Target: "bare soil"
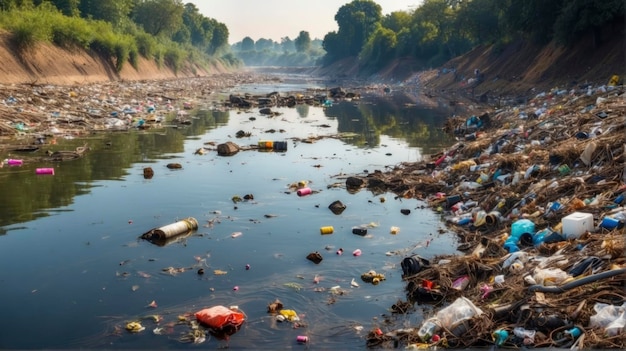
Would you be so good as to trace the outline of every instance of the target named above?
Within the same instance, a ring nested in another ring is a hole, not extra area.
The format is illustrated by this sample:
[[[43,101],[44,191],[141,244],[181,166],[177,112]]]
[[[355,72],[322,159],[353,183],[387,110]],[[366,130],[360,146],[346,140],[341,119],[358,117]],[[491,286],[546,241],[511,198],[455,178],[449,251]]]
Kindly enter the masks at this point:
[[[228,71],[223,67],[215,63],[207,68],[195,66],[188,66],[176,73],[168,67],[158,67],[155,61],[140,58],[137,70],[129,64],[125,64],[120,72],[116,71],[114,62],[105,59],[96,53],[80,49],[70,50],[63,49],[49,44],[39,44],[35,47],[27,50],[18,50],[11,41],[9,34],[0,32],[0,84],[38,84],[75,85],[123,80],[167,79],[204,76]]]

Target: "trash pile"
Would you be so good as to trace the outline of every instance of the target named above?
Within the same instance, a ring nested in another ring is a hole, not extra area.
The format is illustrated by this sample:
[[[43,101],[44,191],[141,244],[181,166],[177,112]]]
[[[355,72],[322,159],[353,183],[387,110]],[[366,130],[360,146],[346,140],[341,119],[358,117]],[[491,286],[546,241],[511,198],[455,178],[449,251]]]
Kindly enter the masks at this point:
[[[145,81],[124,81],[67,86],[27,84],[15,85],[0,85],[0,137],[21,138],[32,144],[42,144],[50,136],[74,136],[85,135],[92,131],[105,131],[126,130],[132,128],[145,129],[156,126],[165,121],[166,115],[175,114],[174,123],[187,124],[189,120],[188,110],[195,108],[199,101],[204,101],[219,90],[255,80],[260,81],[269,79],[269,77],[233,73],[187,79],[180,79]]]
[[[362,178],[361,186],[377,193],[391,191],[403,197],[424,199],[458,236],[458,250],[464,254],[433,257],[408,256],[401,261],[408,302],[433,306],[433,314],[426,316],[420,326],[379,333],[377,329],[368,334],[367,345],[373,347],[392,347],[401,343],[411,350],[436,346],[459,348],[486,346],[508,347],[607,348],[625,349],[626,345],[626,292],[625,224],[626,220],[626,173],[624,167],[626,152],[626,100],[623,86],[600,86],[568,91],[556,89],[537,95],[526,104],[466,118],[450,118],[445,128],[457,136],[458,143],[425,161],[397,165],[388,172],[376,171]]]

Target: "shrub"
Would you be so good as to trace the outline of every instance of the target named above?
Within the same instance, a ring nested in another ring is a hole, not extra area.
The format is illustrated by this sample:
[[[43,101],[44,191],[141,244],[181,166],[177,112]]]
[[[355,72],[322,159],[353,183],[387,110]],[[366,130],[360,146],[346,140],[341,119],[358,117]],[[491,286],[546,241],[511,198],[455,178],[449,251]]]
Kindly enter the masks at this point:
[[[173,44],[166,48],[164,56],[165,62],[174,72],[174,73],[178,73],[183,66],[183,64],[187,56],[184,50]]]

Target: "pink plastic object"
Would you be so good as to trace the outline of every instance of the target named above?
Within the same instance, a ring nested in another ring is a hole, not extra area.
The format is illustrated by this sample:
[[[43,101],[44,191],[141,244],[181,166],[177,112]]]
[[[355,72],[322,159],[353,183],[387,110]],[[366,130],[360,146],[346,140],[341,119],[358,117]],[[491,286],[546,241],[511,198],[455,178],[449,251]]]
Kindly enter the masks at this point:
[[[360,249],[357,249],[353,251],[353,256],[360,256],[362,253]]]
[[[8,159],[7,162],[8,165],[12,166],[21,165],[23,164],[23,160],[13,159]]]
[[[300,188],[302,189],[297,190],[297,195],[299,196],[303,196],[311,194],[312,190],[310,188],[306,187],[304,188]]]
[[[37,168],[36,170],[36,174],[41,175],[54,175],[54,168]]]

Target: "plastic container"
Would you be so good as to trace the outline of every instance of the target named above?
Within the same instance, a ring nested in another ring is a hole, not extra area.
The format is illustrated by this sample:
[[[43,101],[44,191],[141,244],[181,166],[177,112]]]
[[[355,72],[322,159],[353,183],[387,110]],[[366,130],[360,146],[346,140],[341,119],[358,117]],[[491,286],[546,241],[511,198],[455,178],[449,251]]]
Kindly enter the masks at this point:
[[[441,328],[437,319],[435,318],[430,318],[424,322],[418,331],[418,336],[421,340],[425,342],[429,342],[433,335],[435,335]]]
[[[561,222],[562,226],[562,231],[563,235],[567,240],[580,238],[579,237],[583,234],[588,231],[593,231],[594,227],[593,214],[589,213],[575,212],[562,218]]]
[[[461,196],[459,195],[454,195],[446,198],[446,205],[449,210],[453,205],[454,205],[460,202],[461,202]]]
[[[37,168],[36,170],[36,174],[41,175],[55,175],[54,168]]]
[[[518,245],[521,243],[527,245],[533,244],[533,237],[535,234],[535,223],[527,219],[520,219],[513,223],[511,227],[511,234],[506,240],[503,246],[509,253],[512,253],[520,250]]]
[[[612,230],[613,229],[620,229],[624,227],[624,222],[621,221],[615,218],[606,216],[608,217],[604,217],[600,225],[601,228]]]
[[[261,149],[273,149],[274,145],[274,142],[272,141],[266,140],[262,140],[258,142],[258,147]]]
[[[274,141],[273,144],[273,150],[276,151],[287,151],[288,146],[287,141]]]
[[[367,227],[361,226],[357,226],[352,228],[352,233],[358,235],[363,236],[367,234]]]
[[[300,196],[304,196],[308,195],[312,193],[312,191],[309,187],[305,187],[297,190],[297,195]]]
[[[334,230],[333,226],[324,226],[320,228],[320,233],[323,235],[331,234],[335,231]]]
[[[299,343],[307,343],[309,340],[307,336],[304,336],[300,335],[296,337],[296,341]]]

